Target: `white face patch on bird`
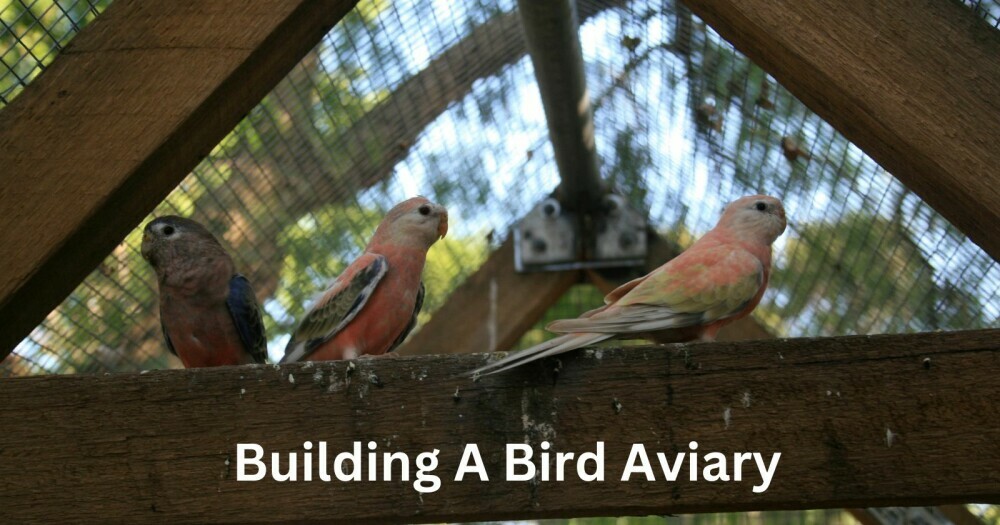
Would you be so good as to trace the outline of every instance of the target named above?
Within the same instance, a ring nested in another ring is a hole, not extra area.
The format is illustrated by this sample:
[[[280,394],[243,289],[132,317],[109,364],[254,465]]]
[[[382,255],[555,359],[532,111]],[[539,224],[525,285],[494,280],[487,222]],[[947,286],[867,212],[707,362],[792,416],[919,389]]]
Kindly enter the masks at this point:
[[[720,222],[726,224],[735,231],[740,231],[747,235],[759,235],[766,244],[772,243],[775,239],[783,233],[787,225],[785,211],[781,201],[774,197],[766,195],[753,195],[740,198],[727,206]]]
[[[427,217],[437,216],[438,220],[438,229],[437,227],[438,240],[446,236],[448,229],[448,214],[446,209],[438,205],[431,203],[420,205],[417,210],[420,215]]]
[[[372,240],[394,238],[394,242],[405,243],[407,239],[414,240],[427,247],[446,235],[448,230],[448,213],[445,207],[436,204],[422,197],[416,197],[399,204],[390,211],[376,233]]]
[[[158,263],[156,254],[161,243],[172,238],[179,236],[179,228],[171,219],[171,217],[160,217],[147,224],[143,231],[142,241],[140,250],[142,257],[155,267]]]
[[[147,224],[144,229],[140,252],[143,257],[155,268],[161,263],[161,253],[169,246],[200,240],[209,240],[211,244],[218,245],[213,235],[206,229],[195,221],[177,216],[169,215],[157,218]]]

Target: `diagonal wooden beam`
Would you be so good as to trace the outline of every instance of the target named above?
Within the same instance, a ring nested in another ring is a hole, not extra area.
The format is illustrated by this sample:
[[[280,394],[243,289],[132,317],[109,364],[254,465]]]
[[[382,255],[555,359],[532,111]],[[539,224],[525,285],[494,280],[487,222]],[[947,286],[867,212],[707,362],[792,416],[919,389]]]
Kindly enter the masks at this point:
[[[945,517],[955,525],[984,525],[983,521],[969,510],[965,505],[941,505],[938,508]]]
[[[655,346],[584,352],[562,357],[558,375],[555,360],[544,360],[475,382],[462,374],[496,357],[491,355],[438,355],[270,366],[255,365],[98,376],[49,376],[0,380],[0,517],[4,523],[107,523],[109,518],[130,523],[425,523],[566,517],[937,504],[968,502],[1000,503],[1000,471],[990,467],[1000,463],[1000,405],[988,394],[1000,390],[1000,330]],[[542,440],[550,442],[549,479],[506,480],[506,444],[528,444],[539,467]],[[261,481],[239,481],[239,442],[262,446],[267,473]],[[603,442],[604,481],[583,482],[576,468],[577,455],[595,450]],[[440,488],[422,495],[415,490],[418,454],[435,451],[436,464],[422,473],[440,477]],[[489,482],[474,474],[454,480],[466,444],[477,444]],[[335,476],[334,456],[352,450],[358,441],[360,479],[340,482]],[[654,481],[639,473],[621,480],[633,443],[645,447]],[[776,465],[765,491],[754,459],[742,462],[741,479],[735,480],[735,453],[758,452],[762,463]],[[385,482],[383,453],[405,452],[410,479],[401,482],[399,461]],[[297,454],[296,481],[274,481],[271,452],[287,474],[290,453]],[[555,481],[555,452],[574,452],[563,481]],[[675,481],[664,480],[657,452],[680,470]],[[305,479],[305,441],[309,441],[311,481]],[[376,470],[369,473],[368,442],[373,442]],[[728,480],[705,481],[705,472],[725,473]],[[320,480],[320,461],[332,478]],[[320,441],[327,444],[325,461],[319,456]],[[696,451],[698,464],[691,470],[689,457]]]
[[[79,33],[53,64],[0,113],[0,159],[4,182],[0,187],[0,243],[6,255],[0,259],[0,356],[4,357],[81,281],[148,212],[153,209],[282,77],[354,6],[357,0],[237,0],[165,2],[119,0]]]
[[[422,327],[397,351],[401,355],[508,350],[519,340],[572,285],[580,282],[581,272],[575,271],[519,274],[514,270],[513,240],[509,237],[477,271],[465,280],[449,297],[445,304],[436,311],[430,321]]]
[[[594,133],[593,113],[585,80],[582,53],[578,36],[578,14],[573,0],[518,0],[518,6],[542,100],[561,181],[557,196],[568,209],[579,211],[595,210],[604,192],[598,167]]]
[[[877,161],[998,261],[1000,257],[1000,134],[1000,59],[1000,34],[958,2],[931,0],[820,0],[804,2],[796,0],[682,0],[690,8],[741,51],[775,77],[799,99]]]

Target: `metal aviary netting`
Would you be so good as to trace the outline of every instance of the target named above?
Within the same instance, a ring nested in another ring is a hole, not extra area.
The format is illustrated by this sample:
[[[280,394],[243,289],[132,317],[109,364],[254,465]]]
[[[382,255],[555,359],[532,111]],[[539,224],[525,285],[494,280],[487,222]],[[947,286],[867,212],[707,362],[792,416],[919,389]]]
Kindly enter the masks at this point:
[[[973,10],[975,14],[984,20],[995,28],[1000,28],[1000,3],[996,0],[962,0],[959,2]]]
[[[47,66],[78,31],[93,19],[110,4],[110,0],[37,0],[33,1],[15,0],[0,5],[0,107],[4,106],[20,93],[26,85]]]
[[[559,183],[533,68],[514,1],[364,1],[360,2],[149,216],[176,213],[204,222],[230,249],[240,271],[249,276],[264,306],[272,360],[280,355],[289,332],[308,304],[360,251],[386,209],[405,197],[422,194],[450,208],[450,235],[430,250],[425,276],[429,296],[420,319],[424,323],[464,279],[478,269],[508,233],[508,228]],[[671,240],[684,247],[713,226],[726,202],[746,194],[764,192],[784,198],[791,225],[776,244],[773,282],[754,317],[777,336],[837,335],[996,327],[1000,316],[1000,268],[988,255],[682,6],[671,1],[588,0],[579,2],[580,30],[588,87],[595,110],[596,144],[603,176],[636,206],[648,210],[650,223]],[[159,326],[155,280],[138,251],[143,221],[0,366],[0,375],[118,372],[180,365],[165,349]],[[601,300],[592,286],[578,286],[555,306],[549,317],[573,317]],[[13,46],[5,52],[1,78],[18,92],[34,73],[15,69],[34,48]],[[79,2],[74,21],[46,26],[52,42],[62,42],[107,4]],[[70,3],[38,1],[16,12],[45,13]],[[965,2],[982,15],[996,12],[996,3]],[[5,24],[0,42],[27,41],[9,26]],[[525,334],[525,342],[536,342],[547,335],[538,327]]]

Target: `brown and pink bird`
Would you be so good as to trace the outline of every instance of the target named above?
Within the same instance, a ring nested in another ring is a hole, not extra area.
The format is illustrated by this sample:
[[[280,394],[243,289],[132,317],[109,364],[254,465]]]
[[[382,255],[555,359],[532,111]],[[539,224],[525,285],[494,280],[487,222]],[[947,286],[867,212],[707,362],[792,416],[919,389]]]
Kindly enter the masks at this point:
[[[177,216],[162,216],[148,223],[144,229],[140,253],[151,265],[156,273],[160,297],[160,314],[162,330],[169,350],[179,357],[186,368],[245,364],[266,362],[266,337],[259,306],[249,281],[235,271],[235,265],[227,252],[207,229],[195,221]]]
[[[421,278],[428,250],[436,241],[446,235],[448,228],[447,210],[423,197],[415,197],[398,204],[390,210],[377,229],[361,256],[346,268],[308,311],[288,343],[282,363],[310,360],[314,361],[349,359],[365,355],[376,356],[390,352],[400,345],[415,325],[424,298],[424,288]]]
[[[785,209],[779,199],[764,194],[741,197],[727,206],[717,225],[680,255],[644,276],[620,286],[605,297],[605,305],[585,313],[576,319],[556,320],[545,328],[564,335],[511,355],[473,371],[472,375],[485,375],[501,372],[541,358],[558,354],[612,338],[645,339],[660,343],[671,343],[695,340],[712,341],[723,326],[748,316],[760,301],[767,287],[771,268],[771,245],[786,229]]]

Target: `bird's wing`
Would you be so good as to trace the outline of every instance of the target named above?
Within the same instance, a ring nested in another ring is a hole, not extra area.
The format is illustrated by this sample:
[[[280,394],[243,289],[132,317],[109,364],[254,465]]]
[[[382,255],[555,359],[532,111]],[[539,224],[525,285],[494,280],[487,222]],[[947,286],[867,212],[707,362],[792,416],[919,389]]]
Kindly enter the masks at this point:
[[[644,281],[648,276],[648,274],[641,277],[634,279],[619,286],[607,294],[604,299],[604,304],[611,304],[617,301]]]
[[[726,246],[692,252],[688,258],[680,257],[653,272],[604,310],[588,317],[555,321],[546,328],[557,333],[582,332],[626,334],[637,334],[709,323],[735,315],[742,311],[764,285],[764,268],[758,259],[747,251]]]
[[[388,270],[388,262],[384,256],[367,252],[351,265],[332,285],[309,311],[294,332],[286,347],[285,355],[281,362],[296,362],[313,352],[320,344],[331,339],[353,320],[363,308]]]
[[[256,363],[265,363],[267,358],[267,341],[259,304],[258,303],[252,287],[248,279],[242,275],[236,274],[229,280],[229,293],[226,300],[226,304],[244,348]]]
[[[164,325],[161,318],[161,330],[168,349],[173,355],[177,356],[177,353],[174,347],[170,338],[165,323]]]
[[[415,306],[410,321],[394,342],[390,346],[386,352],[392,352],[403,342],[415,326],[419,314],[421,310],[425,294],[425,287],[423,282],[421,281],[415,301]]]

